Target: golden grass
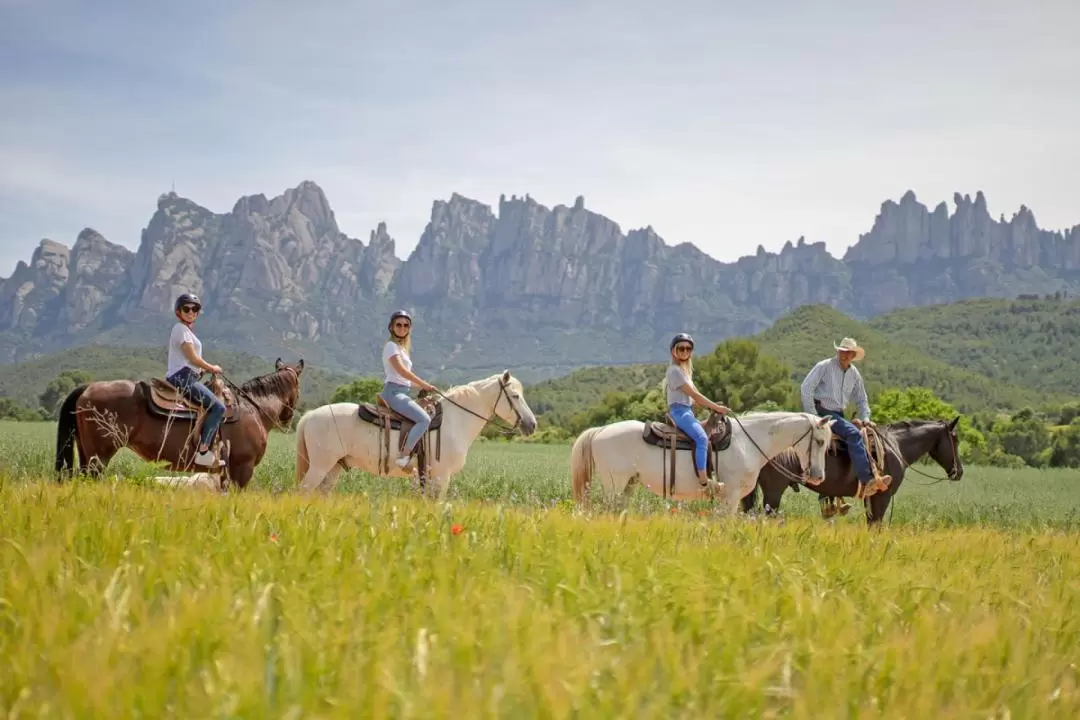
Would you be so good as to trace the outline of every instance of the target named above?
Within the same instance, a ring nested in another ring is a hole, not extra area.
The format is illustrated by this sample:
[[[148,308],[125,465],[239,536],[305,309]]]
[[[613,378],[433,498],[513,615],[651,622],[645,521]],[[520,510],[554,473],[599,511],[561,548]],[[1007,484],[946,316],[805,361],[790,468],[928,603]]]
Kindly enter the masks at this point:
[[[109,483],[6,482],[0,489],[0,708],[10,717],[756,717],[1080,717],[1080,545],[1073,534],[1052,530],[894,527],[871,534],[859,523],[721,521],[688,513],[583,517],[564,508],[505,508],[474,503],[439,506],[405,498],[379,501],[357,494],[314,499],[255,491],[236,497]]]

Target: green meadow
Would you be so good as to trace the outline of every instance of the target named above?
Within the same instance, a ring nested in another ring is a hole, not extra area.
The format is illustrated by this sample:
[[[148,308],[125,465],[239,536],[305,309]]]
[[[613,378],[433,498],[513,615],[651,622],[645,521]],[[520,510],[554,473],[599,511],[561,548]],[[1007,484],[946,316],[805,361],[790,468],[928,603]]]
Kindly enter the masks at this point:
[[[675,507],[640,490],[626,505],[598,504],[587,513],[572,506],[568,479],[569,446],[478,442],[444,505],[417,499],[403,483],[350,472],[329,497],[301,497],[294,492],[292,435],[277,435],[248,492],[226,495],[157,486],[150,478],[163,472],[126,454],[114,462],[106,479],[57,484],[50,479],[55,426],[42,423],[0,423],[0,713],[9,718],[52,717],[561,717],[1080,717],[1080,472],[969,468],[958,484],[909,476],[883,529],[869,532],[858,513],[825,523],[811,492],[785,494],[783,519],[719,519],[705,503]]]

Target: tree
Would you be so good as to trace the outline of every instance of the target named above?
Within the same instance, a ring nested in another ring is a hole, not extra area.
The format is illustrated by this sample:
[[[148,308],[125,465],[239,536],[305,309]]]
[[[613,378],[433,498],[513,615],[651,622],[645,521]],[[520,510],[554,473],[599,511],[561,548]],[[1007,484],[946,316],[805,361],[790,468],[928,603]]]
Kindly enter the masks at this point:
[[[331,402],[351,402],[355,403],[370,402],[375,402],[376,395],[380,392],[383,386],[383,382],[375,378],[363,377],[336,388],[331,397]]]
[[[986,436],[975,427],[971,418],[961,415],[953,406],[936,396],[930,389],[922,387],[913,387],[905,390],[889,389],[879,392],[871,403],[872,417],[876,424],[887,424],[903,420],[951,420],[960,415],[957,431],[961,458],[965,461],[983,457],[987,448]]]
[[[1049,464],[1054,467],[1080,468],[1080,418],[1076,418],[1066,427],[1055,433],[1050,453]]]
[[[995,424],[993,432],[1001,448],[1005,453],[1019,457],[1026,463],[1033,466],[1040,464],[1040,457],[1050,444],[1050,433],[1044,422],[1038,419],[1030,409],[1025,408],[1008,419]]]
[[[695,361],[693,381],[698,390],[707,397],[729,407],[735,412],[744,412],[770,403],[782,405],[789,400],[792,389],[791,371],[789,366],[761,352],[756,342],[743,339],[731,339],[720,343],[712,352]]]
[[[40,405],[50,419],[57,419],[60,406],[66,397],[78,386],[91,381],[89,374],[81,370],[67,370],[62,372],[49,382],[45,389],[39,396]]]

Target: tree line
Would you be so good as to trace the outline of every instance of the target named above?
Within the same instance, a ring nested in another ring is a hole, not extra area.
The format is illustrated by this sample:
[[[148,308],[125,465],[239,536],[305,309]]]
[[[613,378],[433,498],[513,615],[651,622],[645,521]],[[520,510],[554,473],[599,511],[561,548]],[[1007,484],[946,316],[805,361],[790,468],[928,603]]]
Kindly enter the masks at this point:
[[[1037,408],[1029,407],[1009,413],[985,410],[965,415],[926,387],[882,388],[870,396],[873,420],[880,425],[902,420],[959,418],[960,454],[965,463],[1009,467],[1080,467],[1080,400]],[[719,343],[712,352],[695,357],[694,382],[705,395],[741,413],[756,410],[801,410],[798,387],[787,364],[763,352],[753,340],[732,339]],[[586,428],[624,420],[664,420],[667,405],[660,380],[632,390],[607,392],[600,401],[578,412],[544,414],[539,431],[525,442],[558,443],[570,441]],[[9,398],[0,398],[0,418],[19,420],[55,420],[61,403],[74,387],[91,379],[81,370],[66,370],[55,377],[38,396],[39,406],[31,409]],[[362,377],[336,387],[330,402],[373,402],[383,383],[378,378]],[[501,437],[489,426],[483,435],[489,439]]]

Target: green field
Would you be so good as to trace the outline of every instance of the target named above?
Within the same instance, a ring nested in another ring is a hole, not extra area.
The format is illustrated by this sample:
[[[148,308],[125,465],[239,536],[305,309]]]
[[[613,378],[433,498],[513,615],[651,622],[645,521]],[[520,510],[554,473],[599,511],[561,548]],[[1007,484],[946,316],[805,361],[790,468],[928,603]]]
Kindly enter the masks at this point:
[[[569,503],[568,446],[479,443],[444,506],[413,499],[403,484],[350,473],[330,498],[305,498],[293,494],[291,436],[276,436],[249,492],[228,497],[148,485],[153,469],[126,456],[111,467],[126,479],[54,485],[43,477],[51,465],[53,425],[1,423],[0,433],[0,710],[6,717],[909,717],[1077,717],[1080,710],[1080,472],[968,468],[962,482],[903,486],[884,532],[868,532],[857,515],[821,522],[812,493],[785,494],[786,520],[719,520],[704,504],[674,508],[642,491],[629,505],[582,514]]]

